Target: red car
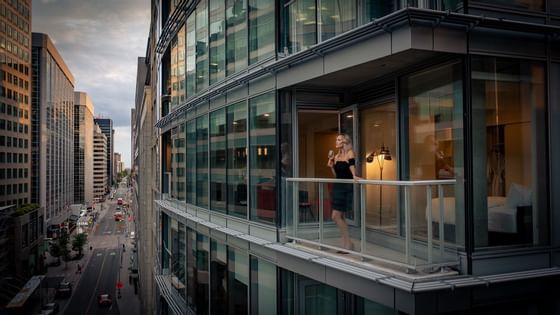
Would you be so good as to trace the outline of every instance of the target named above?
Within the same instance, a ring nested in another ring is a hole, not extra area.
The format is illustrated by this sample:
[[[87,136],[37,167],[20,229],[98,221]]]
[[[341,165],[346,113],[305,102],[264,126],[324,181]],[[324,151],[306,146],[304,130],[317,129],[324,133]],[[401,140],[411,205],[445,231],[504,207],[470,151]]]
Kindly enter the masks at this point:
[[[112,299],[110,294],[102,294],[98,295],[98,305],[103,306],[110,306],[112,303]]]

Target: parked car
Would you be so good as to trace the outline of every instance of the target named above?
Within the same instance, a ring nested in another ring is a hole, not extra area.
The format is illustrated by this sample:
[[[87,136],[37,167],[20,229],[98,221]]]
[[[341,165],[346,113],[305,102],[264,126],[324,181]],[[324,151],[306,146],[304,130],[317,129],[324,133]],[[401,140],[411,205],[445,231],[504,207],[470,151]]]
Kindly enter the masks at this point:
[[[70,297],[72,293],[72,287],[71,283],[64,281],[62,281],[57,287],[55,296],[58,298]]]
[[[98,297],[98,305],[103,306],[110,306],[112,303],[112,299],[110,294],[100,294]]]
[[[50,303],[46,304],[42,307],[41,312],[46,315],[53,315],[58,313],[59,309],[59,304],[57,303]]]

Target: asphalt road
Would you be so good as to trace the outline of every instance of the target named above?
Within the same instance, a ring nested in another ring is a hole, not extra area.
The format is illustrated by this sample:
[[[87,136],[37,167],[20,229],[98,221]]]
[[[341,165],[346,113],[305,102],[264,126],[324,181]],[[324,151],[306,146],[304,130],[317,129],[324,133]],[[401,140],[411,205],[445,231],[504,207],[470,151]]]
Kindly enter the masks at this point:
[[[117,293],[116,286],[121,263],[121,254],[122,248],[120,244],[124,239],[124,235],[127,231],[127,221],[115,222],[113,215],[116,209],[116,199],[122,196],[124,200],[126,188],[118,188],[112,201],[107,201],[103,206],[108,208],[104,215],[98,220],[96,229],[94,233],[90,234],[89,244],[93,246],[93,252],[89,262],[83,271],[78,285],[74,290],[70,300],[64,312],[65,315],[83,314],[87,315],[102,314],[120,314],[117,304]],[[98,305],[97,300],[98,294],[111,294],[113,302],[111,307],[103,307]],[[123,282],[128,281],[125,278]]]

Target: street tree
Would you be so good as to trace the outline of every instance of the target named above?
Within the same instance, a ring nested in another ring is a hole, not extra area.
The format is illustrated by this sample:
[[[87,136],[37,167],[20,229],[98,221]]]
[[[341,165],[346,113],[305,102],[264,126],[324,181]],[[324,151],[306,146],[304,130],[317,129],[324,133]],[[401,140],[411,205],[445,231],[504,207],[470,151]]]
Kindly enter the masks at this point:
[[[83,248],[87,243],[87,235],[84,233],[80,233],[75,235],[72,241],[72,248],[78,252],[79,257],[83,256],[82,255]]]

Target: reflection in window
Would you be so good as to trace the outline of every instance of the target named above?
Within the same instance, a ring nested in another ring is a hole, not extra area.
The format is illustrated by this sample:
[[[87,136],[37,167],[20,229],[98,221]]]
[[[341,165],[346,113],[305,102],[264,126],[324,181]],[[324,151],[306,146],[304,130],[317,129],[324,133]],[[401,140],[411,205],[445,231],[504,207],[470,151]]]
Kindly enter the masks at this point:
[[[276,314],[277,307],[276,302],[276,267],[275,265],[259,259],[255,257],[251,257],[251,314]]]
[[[248,255],[238,250],[236,250],[230,247],[228,251],[228,263],[229,301],[228,314],[248,314],[248,302],[249,280],[249,259]]]
[[[484,1],[480,1],[485,3],[486,4],[493,4],[500,5],[522,9],[527,9],[532,10],[543,11],[544,9],[544,0],[488,0]]]
[[[548,240],[548,225],[546,201],[546,195],[538,192],[546,192],[546,167],[537,162],[546,160],[546,145],[542,139],[546,138],[544,106],[545,102],[545,72],[543,64],[536,62],[530,62],[493,58],[472,58],[473,139],[473,153],[475,158],[473,167],[475,223],[475,242],[478,247],[526,243],[546,244]]]
[[[196,204],[196,157],[197,159],[196,150],[196,120],[192,120],[186,123],[186,171],[187,175],[186,184],[186,202],[192,204]]]
[[[171,164],[171,193],[172,197],[181,200],[185,200],[185,130],[185,125],[184,123],[176,127],[171,130],[171,143],[172,147]]]
[[[228,212],[229,214],[246,218],[247,214],[247,106],[245,101],[232,105],[227,108],[227,174],[228,196]]]
[[[247,24],[246,20],[247,4],[246,0],[226,0],[226,48],[227,76],[245,68],[247,64]]]
[[[357,26],[356,1],[330,0],[321,0],[320,3],[321,7],[320,10],[321,34],[321,41],[324,41],[350,30]]]
[[[276,214],[276,184],[275,180],[276,172],[276,129],[275,94],[272,92],[254,98],[249,101],[250,109],[250,161],[251,219],[261,220],[268,222],[274,222]]]
[[[172,110],[186,100],[185,95],[185,27],[183,26],[179,31],[177,35],[172,42],[171,47],[171,76],[170,74],[171,99],[170,110]]]
[[[371,0],[367,0],[363,2],[365,18],[365,22],[369,22],[376,18],[378,18],[387,15],[395,10],[395,5],[394,1],[385,1]]]
[[[317,43],[316,29],[317,25],[315,6],[315,0],[300,0],[296,1],[293,1],[287,8],[288,21],[285,23],[283,51],[285,53],[293,53],[304,50]]]
[[[196,291],[196,306],[194,310],[196,314],[204,315],[208,314],[209,298],[209,276],[208,278],[209,266],[210,246],[208,237],[200,233],[196,233],[197,240],[196,247],[196,287],[194,288]]]
[[[211,170],[210,179],[211,210],[217,210],[221,212],[225,212],[226,206],[226,124],[225,109],[221,109],[210,113],[210,166]]]
[[[198,92],[208,87],[209,76],[208,75],[208,35],[208,21],[207,0],[200,0],[196,9],[196,91]]]
[[[274,1],[264,0],[249,0],[249,65],[271,56],[274,51],[275,32]]]
[[[227,314],[228,299],[227,301],[228,291],[227,252],[227,246],[221,243],[211,240],[211,259],[210,266],[211,288],[211,313],[216,315]]]
[[[209,36],[210,62],[209,66],[210,78],[210,84],[212,84],[219,81],[225,77],[225,5],[223,0],[209,0],[209,22],[210,32]]]
[[[408,106],[408,147],[408,170],[404,170],[408,174],[409,180],[459,179],[454,186],[444,186],[445,223],[449,225],[445,230],[445,239],[463,245],[464,233],[464,203],[462,178],[463,168],[463,138],[462,63],[457,62],[437,67],[408,76],[405,81],[407,102]],[[421,226],[427,228],[426,213],[427,208],[431,203],[432,209],[432,220],[434,225],[439,224],[439,201],[436,187],[432,192],[432,200],[427,200],[425,188],[412,189],[411,198],[412,226]]]
[[[186,33],[186,93],[187,97],[191,97],[195,94],[196,88],[196,34],[195,23],[196,15],[192,13],[187,20],[186,25],[187,32]]]
[[[173,263],[172,274],[178,279],[172,279],[175,283],[175,287],[183,298],[185,296],[186,272],[185,266],[186,256],[186,228],[184,224],[177,222],[178,228],[176,237],[172,235],[174,244],[173,249]]]
[[[204,115],[196,119],[196,195],[196,205],[203,207],[208,207],[208,135],[208,115]]]
[[[196,251],[197,247],[196,232],[188,228],[187,229],[187,283],[187,304],[191,309],[196,310],[196,305],[197,293],[196,288],[198,287],[196,273],[197,275],[197,268],[196,264],[197,260]]]

